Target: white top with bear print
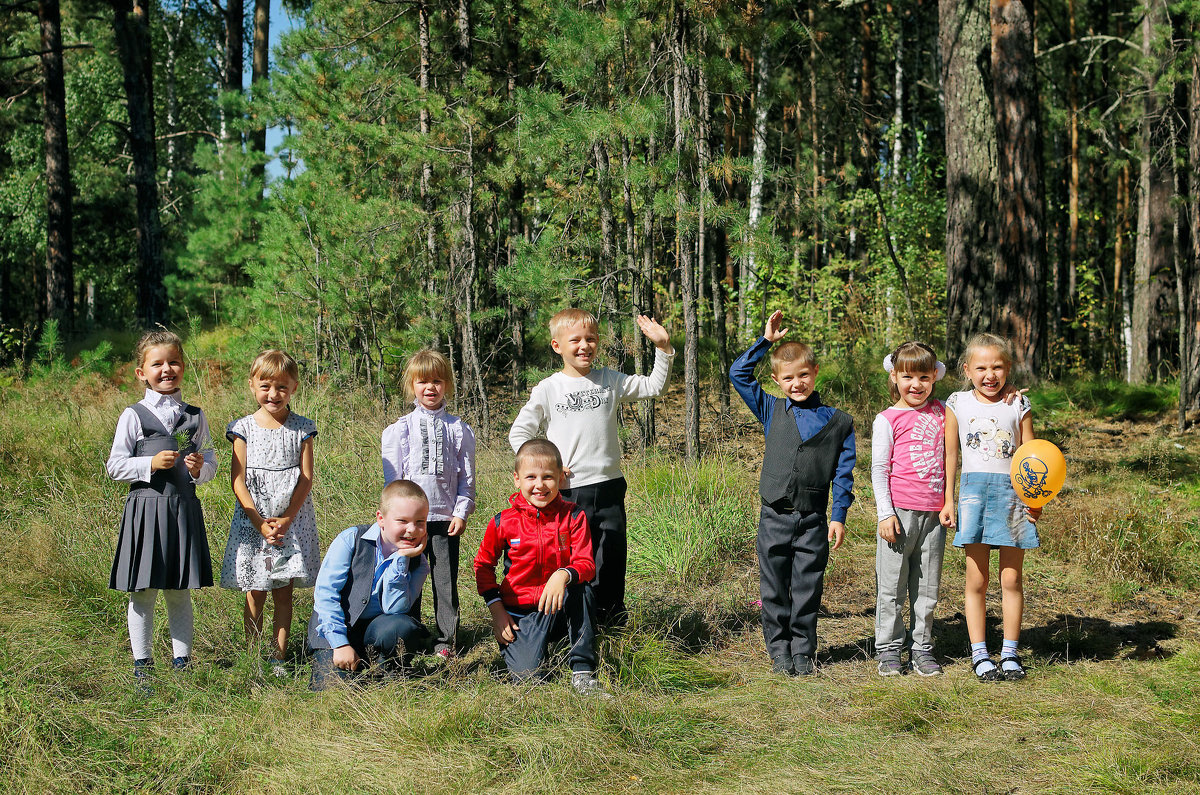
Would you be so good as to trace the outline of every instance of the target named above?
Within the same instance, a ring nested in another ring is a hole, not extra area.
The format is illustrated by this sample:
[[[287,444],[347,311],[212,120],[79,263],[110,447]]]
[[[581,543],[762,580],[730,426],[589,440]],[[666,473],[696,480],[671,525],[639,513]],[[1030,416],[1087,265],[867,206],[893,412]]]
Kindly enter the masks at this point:
[[[954,415],[957,421],[963,473],[980,472],[1009,475],[1011,460],[1020,441],[1020,423],[1032,408],[1028,398],[1023,396],[1011,405],[1004,402],[988,403],[978,401],[972,389],[953,393],[946,402],[946,406]]]

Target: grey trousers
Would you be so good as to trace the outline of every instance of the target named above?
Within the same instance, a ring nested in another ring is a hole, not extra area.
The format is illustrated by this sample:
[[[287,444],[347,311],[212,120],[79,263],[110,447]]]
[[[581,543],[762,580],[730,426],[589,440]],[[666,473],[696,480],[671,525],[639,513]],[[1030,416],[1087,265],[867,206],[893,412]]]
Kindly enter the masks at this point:
[[[428,522],[427,528],[429,540],[427,551],[431,568],[431,579],[434,613],[434,623],[436,627],[435,651],[446,648],[454,651],[457,628],[459,621],[459,602],[458,587],[460,536],[449,536],[447,532],[449,527],[449,521]]]
[[[768,505],[762,505],[757,540],[757,549],[760,572],[761,615],[764,638],[768,653],[774,661],[789,660],[797,656],[814,657],[817,643],[816,630],[817,618],[823,592],[823,578],[829,555],[828,526],[823,513],[778,511]]]
[[[893,545],[878,537],[876,561],[877,599],[875,642],[877,655],[899,654],[906,646],[916,651],[932,652],[933,616],[937,605],[945,543],[945,529],[941,526],[937,511],[918,511],[896,508],[895,512],[901,526],[901,533]],[[909,604],[912,625],[911,632],[906,634],[903,612],[906,600]]]
[[[594,648],[595,640],[594,599],[591,585],[580,583],[567,588],[564,606],[554,614],[548,615],[535,610],[519,618],[514,641],[501,647],[502,655],[513,681],[526,681],[543,674],[542,667],[545,662],[549,645],[566,634],[571,644],[568,656],[568,662],[572,671],[595,671],[597,662]]]

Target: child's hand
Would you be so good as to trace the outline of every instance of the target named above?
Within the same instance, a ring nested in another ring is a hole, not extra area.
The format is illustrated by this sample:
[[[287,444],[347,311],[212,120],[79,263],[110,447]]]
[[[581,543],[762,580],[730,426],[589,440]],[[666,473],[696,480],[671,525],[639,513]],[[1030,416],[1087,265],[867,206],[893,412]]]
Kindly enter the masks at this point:
[[[459,517],[452,517],[446,534],[451,537],[456,537],[464,533],[467,525],[466,520]]]
[[[841,546],[844,540],[846,531],[843,522],[834,521],[829,523],[828,540],[833,544],[831,549],[836,550]]]
[[[892,516],[883,520],[878,523],[878,534],[883,540],[889,544],[895,544],[898,538],[901,529],[897,516]]]
[[[569,481],[573,474],[571,470],[568,467],[564,466],[562,472],[562,476],[559,483],[560,489],[569,488]]]
[[[564,569],[559,569],[548,579],[538,600],[538,610],[547,615],[552,615],[562,608],[565,601],[565,591],[570,579],[570,573]]]
[[[185,465],[193,478],[199,478],[204,459],[203,455],[198,452],[187,455],[184,460]]]
[[[289,517],[273,517],[265,520],[273,526],[275,536],[281,543],[283,538],[289,530],[292,523],[293,519]]]
[[[497,601],[488,606],[492,616],[492,627],[494,636],[501,646],[506,645],[515,641],[515,634],[519,629],[519,625],[505,609],[502,602]]]
[[[1028,387],[1018,390],[1011,384],[1006,382],[1005,386],[1000,393],[1001,398],[1007,405],[1011,405],[1015,402],[1019,401],[1029,391]]]
[[[419,557],[426,549],[428,542],[428,536],[424,536],[417,545],[410,547],[403,547],[397,548],[397,552],[402,556],[412,559]]]
[[[789,329],[785,328],[781,328],[783,315],[781,310],[776,310],[767,320],[764,327],[763,336],[767,341],[773,343],[781,339],[788,333]]]
[[[333,650],[333,662],[335,667],[342,670],[353,671],[357,669],[360,659],[352,645],[347,644],[339,647]]]
[[[171,469],[175,464],[179,456],[178,451],[165,450],[159,452],[153,456],[151,463],[151,471]]]
[[[1040,518],[1043,511],[1043,507],[1026,507],[1026,512],[1030,521],[1036,523]]]
[[[646,337],[659,349],[664,351],[668,351],[672,350],[669,339],[669,335],[665,328],[655,320],[644,315],[639,314],[636,318],[636,322],[639,328]]]
[[[953,528],[956,526],[955,517],[955,509],[953,503],[947,502],[939,512],[939,520],[942,526],[948,528]]]
[[[269,544],[276,546],[282,546],[281,538],[276,533],[276,528],[271,519],[256,516],[251,518],[251,522],[255,524],[260,533]]]

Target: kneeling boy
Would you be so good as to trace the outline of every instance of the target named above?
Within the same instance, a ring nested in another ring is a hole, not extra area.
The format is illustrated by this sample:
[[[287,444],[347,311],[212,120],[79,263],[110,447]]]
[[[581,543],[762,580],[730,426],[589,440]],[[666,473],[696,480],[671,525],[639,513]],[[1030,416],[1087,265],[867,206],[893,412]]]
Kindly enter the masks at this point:
[[[337,678],[346,679],[373,655],[394,668],[415,648],[427,645],[430,633],[411,612],[430,569],[422,553],[426,549],[428,501],[421,487],[409,480],[395,480],[383,488],[375,524],[347,528],[330,545],[319,572],[314,591],[314,610],[309,623],[308,644],[314,653],[311,689],[322,690]]]
[[[545,661],[548,645],[567,631],[571,644],[569,655],[573,688],[583,695],[607,695],[595,677],[594,607],[590,581],[595,573],[590,536],[584,510],[559,496],[563,465],[557,446],[542,438],[524,442],[517,451],[514,482],[519,491],[510,497],[510,506],[490,520],[473,565],[478,589],[491,611],[492,627],[511,677],[517,682],[534,678]],[[505,560],[505,577],[498,586],[495,569],[502,555]]]

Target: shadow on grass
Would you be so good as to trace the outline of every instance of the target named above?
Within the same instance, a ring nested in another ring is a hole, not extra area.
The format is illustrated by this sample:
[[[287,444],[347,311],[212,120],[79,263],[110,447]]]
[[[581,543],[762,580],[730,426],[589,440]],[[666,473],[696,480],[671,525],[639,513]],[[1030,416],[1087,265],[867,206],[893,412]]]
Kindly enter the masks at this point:
[[[659,599],[642,601],[633,612],[631,629],[668,638],[681,650],[689,654],[697,654],[709,650],[732,636],[760,626],[760,609],[753,605],[745,605],[729,609],[713,608],[709,610],[702,610],[691,604],[673,602]]]
[[[1020,641],[1022,648],[1051,664],[1075,662],[1082,660],[1098,661],[1122,658],[1137,660],[1166,659],[1174,653],[1161,647],[1160,642],[1176,638],[1179,626],[1167,621],[1140,621],[1128,623],[1115,623],[1107,619],[1060,614],[1054,619],[1042,625],[1022,628]],[[969,657],[970,643],[964,615],[960,612],[946,619],[936,619],[934,623],[934,645],[940,657]],[[823,662],[832,663],[871,659],[874,654],[874,637],[864,637],[857,640],[826,648],[820,655]],[[1000,617],[989,615],[987,619],[987,636],[991,647],[996,646],[1003,634]]]

